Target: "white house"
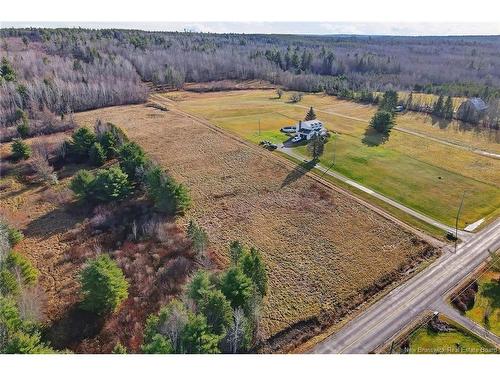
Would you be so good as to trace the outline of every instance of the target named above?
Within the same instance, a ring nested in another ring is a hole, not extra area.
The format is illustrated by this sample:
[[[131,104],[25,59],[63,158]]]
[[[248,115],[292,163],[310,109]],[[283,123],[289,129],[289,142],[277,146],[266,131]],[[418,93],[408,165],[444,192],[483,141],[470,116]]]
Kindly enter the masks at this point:
[[[311,120],[309,121],[299,121],[296,127],[296,134],[302,138],[302,139],[309,140],[316,134],[319,135],[326,135],[327,133],[322,122],[318,120]]]

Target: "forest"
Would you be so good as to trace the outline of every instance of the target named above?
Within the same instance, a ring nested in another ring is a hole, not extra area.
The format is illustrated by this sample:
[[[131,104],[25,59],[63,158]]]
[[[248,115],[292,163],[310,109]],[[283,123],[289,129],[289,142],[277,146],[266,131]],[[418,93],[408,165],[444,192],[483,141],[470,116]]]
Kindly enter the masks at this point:
[[[144,102],[148,92],[145,81],[180,88],[187,82],[204,82],[222,80],[265,80],[288,89],[310,92],[324,92],[346,98],[370,99],[374,93],[389,90],[400,90],[466,97],[479,96],[488,102],[497,102],[500,95],[500,37],[394,37],[372,36],[320,36],[219,34],[184,32],[155,32],[109,29],[96,30],[82,29],[0,29],[0,126],[3,140],[9,140],[20,134],[48,133],[72,128],[72,113],[101,107]]]

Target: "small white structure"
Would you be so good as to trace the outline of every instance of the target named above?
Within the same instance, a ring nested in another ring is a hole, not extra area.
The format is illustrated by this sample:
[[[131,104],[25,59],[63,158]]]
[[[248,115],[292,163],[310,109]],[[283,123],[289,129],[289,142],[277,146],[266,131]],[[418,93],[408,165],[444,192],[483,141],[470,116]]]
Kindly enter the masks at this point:
[[[309,121],[300,121],[296,127],[296,134],[302,138],[302,139],[309,140],[315,135],[324,135],[328,134],[322,122],[318,120],[311,120]]]

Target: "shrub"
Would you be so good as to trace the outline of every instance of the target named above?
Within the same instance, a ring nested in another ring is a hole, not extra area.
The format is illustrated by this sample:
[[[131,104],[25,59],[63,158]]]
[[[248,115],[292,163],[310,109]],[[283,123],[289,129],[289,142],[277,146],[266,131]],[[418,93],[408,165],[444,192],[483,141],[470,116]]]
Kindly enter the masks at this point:
[[[15,332],[9,339],[5,347],[4,352],[7,354],[50,354],[55,353],[55,351],[43,343],[41,341],[41,334],[38,332],[33,333],[19,332]]]
[[[125,347],[119,342],[115,345],[115,346],[112,351],[112,354],[127,354],[127,351]]]
[[[97,166],[102,166],[105,162],[107,158],[106,153],[100,143],[94,142],[89,151],[89,159],[91,164]]]
[[[8,269],[12,271],[16,269],[18,270],[21,276],[23,283],[27,285],[33,285],[36,283],[38,276],[38,272],[36,268],[31,264],[32,263],[18,252],[11,252],[7,258],[6,263]]]
[[[128,196],[131,191],[131,187],[126,174],[118,167],[111,167],[111,168],[99,171],[90,185],[91,198],[98,202],[118,201],[123,199]]]
[[[148,159],[144,152],[140,146],[133,142],[130,142],[125,144],[119,149],[118,153],[118,157],[120,164],[121,169],[127,174],[130,180],[136,180],[136,173],[138,169],[145,169]]]
[[[21,241],[24,237],[23,233],[17,229],[11,227],[7,227],[8,235],[9,242],[11,246],[14,246]]]
[[[0,295],[7,296],[12,295],[16,295],[19,291],[19,285],[17,281],[15,276],[9,271],[6,269],[1,269],[0,272]]]
[[[124,276],[123,272],[109,256],[105,254],[87,262],[87,264],[80,274],[80,279],[83,295],[82,308],[86,310],[94,312],[100,315],[115,311],[124,299],[128,298],[128,283]]]
[[[36,156],[31,160],[30,165],[34,171],[37,179],[42,182],[46,184],[54,185],[58,183],[57,176],[53,168],[49,163],[47,159],[40,156]]]
[[[76,161],[82,161],[87,159],[90,150],[92,146],[96,141],[96,137],[94,133],[86,127],[82,127],[75,131],[72,136],[72,140],[70,142],[70,154],[74,157]]]
[[[169,214],[184,214],[191,205],[191,201],[187,189],[181,184],[176,183],[171,177],[167,175],[158,167],[154,167],[146,174],[146,183],[148,194],[153,201],[157,209],[161,212]]]
[[[229,270],[225,272],[221,279],[221,290],[226,297],[230,302],[232,307],[235,308],[239,307],[246,308],[252,296],[253,288],[252,280],[247,277],[239,267],[232,266]]]
[[[24,159],[24,160],[28,159],[31,155],[32,151],[29,145],[25,142],[20,139],[15,139],[11,146],[12,152],[12,158],[17,161],[18,160]]]
[[[75,194],[79,199],[86,199],[91,189],[92,184],[95,178],[89,171],[85,170],[80,170],[77,175],[73,177],[70,184],[70,188]]]
[[[290,102],[295,103],[297,103],[301,101],[303,96],[303,94],[301,93],[293,93],[290,97]]]

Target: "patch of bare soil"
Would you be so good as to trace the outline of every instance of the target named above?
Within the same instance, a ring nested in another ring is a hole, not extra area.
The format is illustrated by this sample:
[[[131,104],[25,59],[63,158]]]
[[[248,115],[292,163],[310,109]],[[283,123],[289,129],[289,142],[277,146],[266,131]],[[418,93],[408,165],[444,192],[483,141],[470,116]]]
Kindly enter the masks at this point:
[[[124,128],[130,137],[141,145],[178,180],[186,184],[191,190],[194,206],[184,220],[194,219],[207,230],[218,264],[222,266],[228,263],[227,243],[236,239],[260,249],[265,259],[269,275],[269,292],[262,311],[262,337],[269,345],[262,350],[288,350],[290,345],[310,337],[316,331],[348,314],[355,307],[391,283],[404,277],[408,270],[424,259],[433,256],[437,250],[414,234],[343,193],[329,189],[303,173],[297,178],[297,171],[271,157],[269,153],[243,144],[175,111],[163,112],[141,105],[102,109],[78,114],[75,119],[82,125],[92,125],[97,118],[114,123]]]

